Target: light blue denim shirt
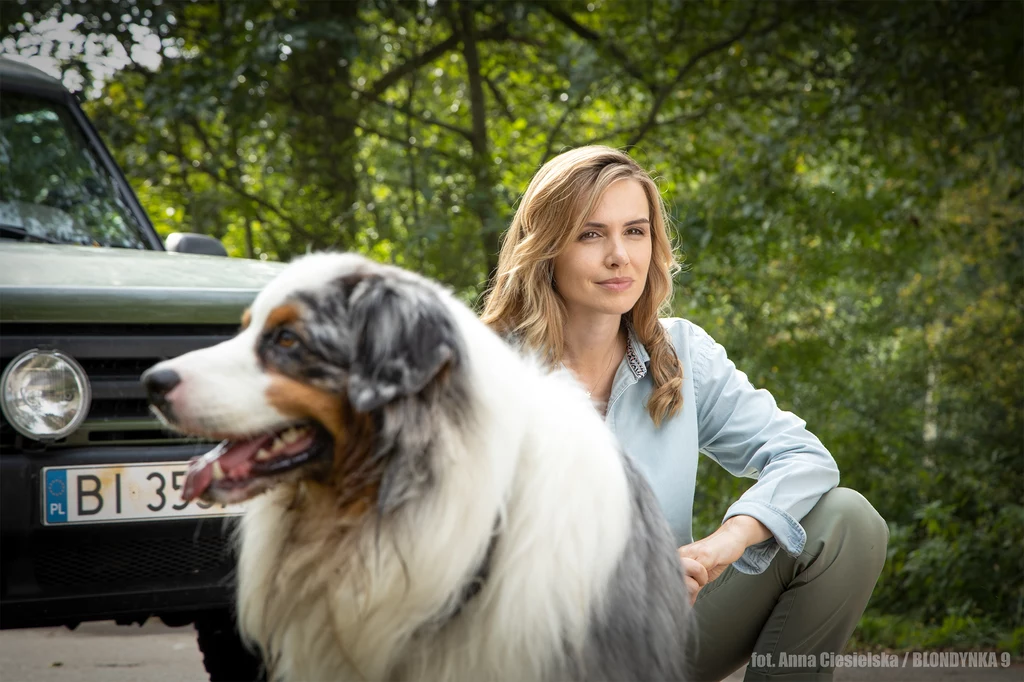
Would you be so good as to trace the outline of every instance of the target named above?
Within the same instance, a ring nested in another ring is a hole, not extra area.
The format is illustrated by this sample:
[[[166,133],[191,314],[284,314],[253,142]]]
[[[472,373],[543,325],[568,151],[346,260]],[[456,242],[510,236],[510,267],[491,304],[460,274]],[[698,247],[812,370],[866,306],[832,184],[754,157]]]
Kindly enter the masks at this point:
[[[807,536],[800,522],[824,493],[839,484],[839,470],[832,456],[796,415],[780,409],[768,390],[757,390],[727,356],[724,348],[698,326],[680,317],[662,320],[681,362],[683,374],[683,407],[677,415],[656,428],[644,406],[654,386],[648,371],[649,354],[630,329],[628,350],[614,377],[606,419],[623,446],[649,480],[680,546],[692,542],[692,511],[699,451],[735,475],[757,480],[728,510],[723,519],[746,514],[762,522],[774,537],[748,548],[734,566],[741,572],[755,574],[765,571],[780,547],[795,557],[803,551]]]

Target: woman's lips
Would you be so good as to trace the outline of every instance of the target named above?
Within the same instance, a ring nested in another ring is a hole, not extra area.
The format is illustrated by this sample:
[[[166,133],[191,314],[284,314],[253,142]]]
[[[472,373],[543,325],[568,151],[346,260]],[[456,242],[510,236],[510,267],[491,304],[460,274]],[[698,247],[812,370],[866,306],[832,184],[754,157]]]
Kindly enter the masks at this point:
[[[631,278],[614,278],[598,282],[596,283],[602,287],[614,291],[624,291],[628,289],[632,286],[634,280]]]

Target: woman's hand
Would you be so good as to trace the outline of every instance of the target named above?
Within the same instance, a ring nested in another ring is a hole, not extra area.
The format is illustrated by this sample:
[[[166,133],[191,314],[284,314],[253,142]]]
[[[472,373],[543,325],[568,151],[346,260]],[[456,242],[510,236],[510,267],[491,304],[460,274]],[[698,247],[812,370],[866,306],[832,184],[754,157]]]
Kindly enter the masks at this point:
[[[690,604],[692,607],[700,590],[709,580],[707,571],[702,564],[695,560],[682,555],[682,551],[685,547],[680,549],[680,556],[685,576],[685,583],[688,590]]]
[[[771,537],[771,532],[762,524],[751,516],[739,515],[729,519],[715,532],[703,539],[679,548],[678,553],[682,563],[690,596],[691,606],[695,601],[697,594],[703,586],[719,577],[728,566],[740,558],[747,547],[758,543]]]

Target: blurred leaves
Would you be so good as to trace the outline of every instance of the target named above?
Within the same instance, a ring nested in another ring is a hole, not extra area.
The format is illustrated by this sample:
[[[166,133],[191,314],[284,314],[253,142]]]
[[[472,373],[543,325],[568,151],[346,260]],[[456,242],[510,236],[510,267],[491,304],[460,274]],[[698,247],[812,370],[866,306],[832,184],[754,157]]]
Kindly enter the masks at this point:
[[[517,199],[540,164],[567,147],[590,143],[624,146],[658,178],[689,266],[680,277],[673,309],[709,329],[754,382],[802,417],[837,457],[845,484],[864,493],[891,524],[890,558],[872,600],[877,612],[936,628],[942,641],[1013,629],[1024,620],[1024,390],[1022,296],[1024,235],[1023,6],[1018,2],[684,2],[673,0],[438,2],[253,0],[246,2],[30,1],[4,5],[2,50],[53,57],[90,98],[87,106],[161,231],[188,230],[218,235],[235,255],[288,259],[309,249],[355,249],[443,280],[470,302],[482,292]],[[709,533],[748,483],[702,463],[696,506],[696,530]],[[867,617],[863,633],[897,635],[879,615]],[[77,32],[43,30],[61,20]]]

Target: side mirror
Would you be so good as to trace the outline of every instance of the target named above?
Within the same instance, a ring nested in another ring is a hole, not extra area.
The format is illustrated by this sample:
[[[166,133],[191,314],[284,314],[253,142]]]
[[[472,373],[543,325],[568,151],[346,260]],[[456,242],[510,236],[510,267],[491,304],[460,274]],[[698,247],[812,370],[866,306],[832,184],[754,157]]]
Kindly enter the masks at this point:
[[[207,235],[192,233],[176,233],[169,234],[165,241],[165,245],[168,251],[195,254],[227,257],[227,252],[223,244],[217,239]]]

